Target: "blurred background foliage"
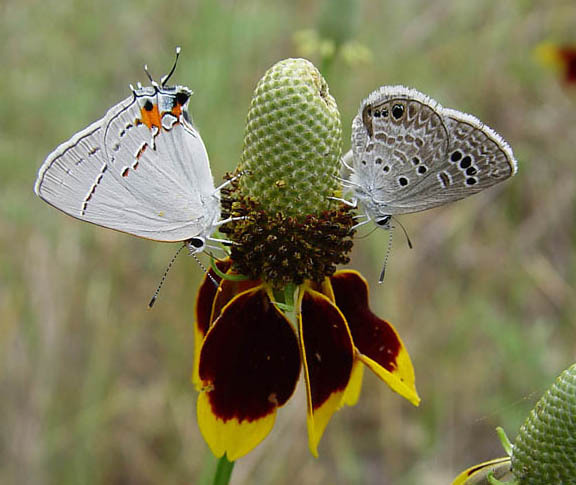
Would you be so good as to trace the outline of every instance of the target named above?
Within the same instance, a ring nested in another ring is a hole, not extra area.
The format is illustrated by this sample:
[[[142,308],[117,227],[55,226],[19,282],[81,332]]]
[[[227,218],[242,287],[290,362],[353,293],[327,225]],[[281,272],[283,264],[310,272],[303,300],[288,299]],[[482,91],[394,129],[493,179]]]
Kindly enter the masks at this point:
[[[195,423],[195,393],[189,381],[192,359],[192,326],[195,292],[202,274],[192,259],[179,258],[153,311],[145,308],[176,246],[145,241],[75,221],[48,207],[33,195],[32,187],[40,162],[58,144],[103,115],[109,107],[130,94],[128,83],[147,82],[142,66],[146,62],[157,79],[170,68],[176,44],[184,51],[173,81],[192,87],[191,112],[208,148],[216,180],[236,165],[240,156],[245,118],[255,84],[267,68],[282,58],[306,55],[323,69],[342,114],[347,150],[351,121],[361,100],[380,85],[401,83],[422,90],[446,106],[475,114],[503,135],[513,147],[520,164],[518,176],[494,189],[451,206],[401,218],[416,247],[410,251],[398,233],[383,286],[376,284],[388,239],[382,230],[356,241],[351,264],[372,281],[371,296],[375,312],[394,323],[412,354],[422,405],[415,409],[368,374],[359,405],[339,411],[328,428],[316,460],[307,451],[303,392],[281,410],[275,429],[265,442],[236,466],[233,484],[447,484],[464,467],[503,454],[493,428],[500,424],[512,435],[555,375],[575,360],[575,192],[576,88],[563,84],[557,73],[538,63],[533,52],[541,42],[576,42],[576,4],[572,1],[494,0],[278,1],[187,0],[175,1],[2,0],[0,6],[0,484],[206,484],[215,464]]]

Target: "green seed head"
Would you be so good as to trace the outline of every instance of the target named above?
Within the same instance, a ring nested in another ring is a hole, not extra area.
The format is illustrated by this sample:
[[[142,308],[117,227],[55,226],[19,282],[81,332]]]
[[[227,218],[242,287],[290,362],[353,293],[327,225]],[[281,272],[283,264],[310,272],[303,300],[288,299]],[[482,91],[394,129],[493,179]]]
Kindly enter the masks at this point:
[[[563,372],[541,398],[521,428],[513,446],[512,461],[512,470],[520,485],[561,485],[576,484],[576,363]]]
[[[329,93],[327,83],[314,65],[304,59],[287,59],[277,63],[268,70],[257,85],[248,115],[242,158],[239,169],[247,171],[248,175],[241,177],[240,187],[246,196],[259,203],[262,208],[271,214],[279,212],[287,216],[304,216],[335,208],[337,204],[328,198],[338,193],[338,183],[335,177],[338,173],[341,154],[341,127],[340,116],[334,99]]]
[[[348,263],[347,253],[351,250],[354,220],[349,207],[330,198],[339,195],[341,188],[336,176],[339,172],[341,152],[341,129],[340,118],[334,99],[330,96],[326,82],[315,67],[305,59],[288,59],[278,63],[268,70],[258,84],[249,110],[239,174],[228,187],[222,190],[222,218],[240,218],[223,226],[220,230],[236,243],[230,248],[235,271],[255,279],[262,279],[276,289],[308,280],[320,282],[336,270],[336,265]]]

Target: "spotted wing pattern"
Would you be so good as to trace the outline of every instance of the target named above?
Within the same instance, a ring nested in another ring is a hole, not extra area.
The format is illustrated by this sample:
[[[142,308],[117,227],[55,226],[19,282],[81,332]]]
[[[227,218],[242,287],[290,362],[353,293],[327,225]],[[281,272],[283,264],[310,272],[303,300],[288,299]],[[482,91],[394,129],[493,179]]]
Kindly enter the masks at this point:
[[[473,116],[444,108],[432,99],[413,89],[397,86],[387,86],[373,92],[362,104],[360,110],[353,123],[352,147],[353,155],[351,185],[355,196],[370,217],[377,220],[388,215],[417,212],[455,201],[474,194],[508,178],[516,172],[516,162],[509,146],[500,136]]]

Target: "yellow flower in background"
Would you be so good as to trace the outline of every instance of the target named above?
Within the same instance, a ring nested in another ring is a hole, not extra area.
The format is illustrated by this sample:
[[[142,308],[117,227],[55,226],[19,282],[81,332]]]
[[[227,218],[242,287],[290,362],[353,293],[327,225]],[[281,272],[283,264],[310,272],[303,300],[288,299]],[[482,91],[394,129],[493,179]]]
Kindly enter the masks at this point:
[[[540,44],[535,50],[535,55],[538,61],[543,65],[554,69],[559,72],[563,80],[567,84],[576,84],[576,44],[557,44],[549,42]]]

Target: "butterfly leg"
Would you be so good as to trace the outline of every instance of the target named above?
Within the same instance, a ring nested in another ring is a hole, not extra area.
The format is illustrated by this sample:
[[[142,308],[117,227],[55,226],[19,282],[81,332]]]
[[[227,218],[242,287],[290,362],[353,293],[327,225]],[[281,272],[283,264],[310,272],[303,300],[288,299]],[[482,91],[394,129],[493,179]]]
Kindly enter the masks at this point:
[[[362,217],[365,217],[365,220],[359,222],[353,226],[352,227],[351,229],[353,230],[366,224],[373,220],[372,219],[368,214],[360,214],[356,216],[353,218],[358,219]]]
[[[217,227],[223,225],[227,223],[236,221],[245,220],[247,219],[247,216],[239,216],[237,217],[232,217],[218,221],[215,225]]]
[[[230,245],[239,245],[241,244],[230,240],[217,238],[209,237],[208,236],[207,240],[218,243]]]
[[[354,170],[349,164],[349,162],[351,162],[353,158],[353,154],[352,150],[349,150],[341,159],[341,163],[348,169],[352,171]]]
[[[344,186],[345,189],[351,189],[355,187],[360,187],[359,185],[345,178],[339,176],[333,175],[332,177],[335,179]]]
[[[220,190],[226,187],[236,180],[242,176],[250,173],[250,171],[248,170],[243,170],[238,173],[228,180],[227,180],[215,189],[214,194],[218,194]]]
[[[354,199],[351,201],[346,200],[346,199],[335,197],[328,197],[328,199],[338,201],[350,207],[356,208],[357,206],[357,201],[358,200]]]
[[[226,250],[220,246],[213,245],[207,244],[206,247],[210,249],[217,250],[219,250],[225,253],[228,254]]]

